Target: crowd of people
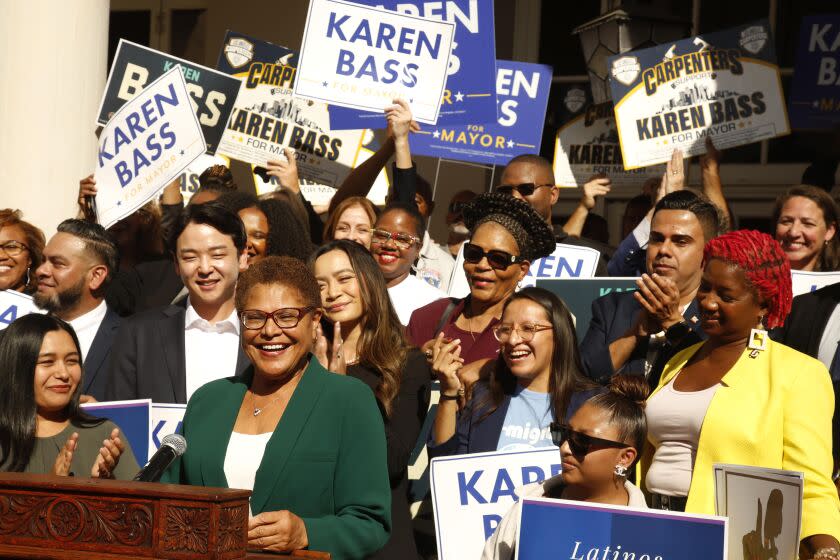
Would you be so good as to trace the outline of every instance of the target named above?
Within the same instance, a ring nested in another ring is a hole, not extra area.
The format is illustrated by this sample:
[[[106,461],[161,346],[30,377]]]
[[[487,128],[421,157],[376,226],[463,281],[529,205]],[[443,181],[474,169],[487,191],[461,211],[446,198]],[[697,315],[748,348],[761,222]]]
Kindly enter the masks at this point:
[[[582,187],[581,202],[567,221],[559,224],[551,211],[559,195],[550,161],[532,153],[511,159],[490,193],[456,192],[445,202],[447,238],[438,244],[426,229],[437,201],[411,159],[408,136],[415,127],[408,105],[400,100],[386,111],[389,139],[337,189],[324,217],[302,196],[293,151],[265,169],[281,186],[260,198],[237,186],[228,168],[213,166],[200,175],[201,186],[185,206],[176,181],[145,206],[106,231],[89,211],[97,190],[92,176],[79,181],[80,216],[63,221],[49,240],[16,209],[0,210],[0,289],[28,293],[45,313],[22,316],[0,333],[0,470],[130,479],[138,468],[131,447],[114,423],[85,414],[79,403],[143,398],[186,405],[182,431],[189,449],[164,475],[166,482],[251,489],[248,547],[278,551],[308,548],[330,552],[337,559],[418,558],[408,498],[408,463],[425,424],[430,424],[426,446],[430,457],[558,446],[563,473],[519,490],[520,495],[714,514],[714,463],[732,463],[804,472],[801,557],[840,559],[840,501],[838,495],[840,448],[834,402],[840,380],[840,284],[792,299],[790,270],[833,271],[839,268],[837,204],[823,187],[799,184],[779,198],[774,211],[775,235],[736,229],[720,178],[720,152],[709,142],[702,163],[702,192],[686,189],[682,155],[676,150],[661,180],[651,181],[627,206],[622,226],[625,237],[615,250],[585,235],[596,197],[610,193],[610,178],[596,175]],[[520,286],[533,262],[554,252],[557,242],[599,249],[598,275],[638,276],[636,291],[612,293],[592,302],[592,322],[579,342],[568,305],[546,289]],[[500,523],[484,549],[484,558],[514,558],[518,517],[515,507]],[[393,155],[393,186],[384,209],[366,199],[374,179]],[[469,290],[467,297],[446,296],[459,252]],[[433,381],[441,385],[434,419],[427,418]]]

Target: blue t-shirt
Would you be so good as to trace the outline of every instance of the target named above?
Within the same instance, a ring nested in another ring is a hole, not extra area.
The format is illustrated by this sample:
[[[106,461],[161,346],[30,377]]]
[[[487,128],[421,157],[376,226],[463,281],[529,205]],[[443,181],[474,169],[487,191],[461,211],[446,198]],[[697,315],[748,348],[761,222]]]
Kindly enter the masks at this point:
[[[531,391],[517,386],[506,414],[497,446],[497,451],[513,451],[535,449],[541,447],[553,446],[549,426],[552,421],[551,400],[550,394]]]

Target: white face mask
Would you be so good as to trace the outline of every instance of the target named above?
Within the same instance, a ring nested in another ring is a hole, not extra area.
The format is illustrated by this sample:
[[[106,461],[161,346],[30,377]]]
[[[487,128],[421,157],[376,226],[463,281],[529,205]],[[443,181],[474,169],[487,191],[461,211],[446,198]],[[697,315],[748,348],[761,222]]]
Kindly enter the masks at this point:
[[[449,232],[458,235],[469,235],[469,229],[465,226],[463,222],[454,222],[456,223],[449,224],[448,228]]]

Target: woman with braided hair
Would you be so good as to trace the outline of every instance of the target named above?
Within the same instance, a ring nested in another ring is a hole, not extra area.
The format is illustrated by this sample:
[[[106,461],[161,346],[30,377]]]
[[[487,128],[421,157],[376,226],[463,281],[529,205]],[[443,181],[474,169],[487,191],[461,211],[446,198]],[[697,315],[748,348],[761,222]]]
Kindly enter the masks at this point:
[[[805,474],[801,536],[804,547],[815,558],[840,558],[838,539],[840,535],[840,503],[832,481],[831,422],[834,402],[830,378],[823,363],[769,339],[764,329],[781,326],[790,309],[792,297],[789,262],[780,244],[764,233],[740,230],[711,239],[704,248],[704,270],[697,296],[702,328],[709,338],[676,354],[665,366],[658,388],[650,395],[646,410],[650,446],[641,464],[642,479],[655,508],[714,514],[715,510],[713,463],[728,463],[799,471]]]

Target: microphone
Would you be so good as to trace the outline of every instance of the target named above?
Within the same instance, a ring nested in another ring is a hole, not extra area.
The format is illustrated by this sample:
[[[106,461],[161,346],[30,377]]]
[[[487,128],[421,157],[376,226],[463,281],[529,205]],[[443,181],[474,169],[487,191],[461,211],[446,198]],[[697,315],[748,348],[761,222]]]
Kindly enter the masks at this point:
[[[176,434],[170,434],[163,438],[160,448],[149,460],[133,479],[134,481],[149,482],[157,482],[174,460],[184,454],[187,447],[187,443],[183,436]]]

